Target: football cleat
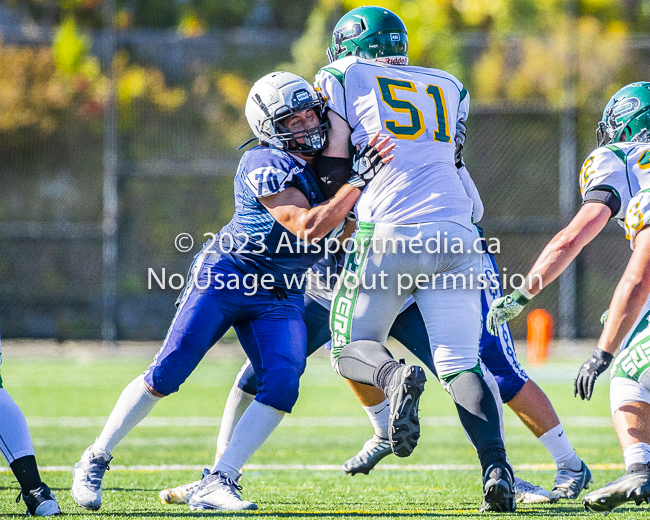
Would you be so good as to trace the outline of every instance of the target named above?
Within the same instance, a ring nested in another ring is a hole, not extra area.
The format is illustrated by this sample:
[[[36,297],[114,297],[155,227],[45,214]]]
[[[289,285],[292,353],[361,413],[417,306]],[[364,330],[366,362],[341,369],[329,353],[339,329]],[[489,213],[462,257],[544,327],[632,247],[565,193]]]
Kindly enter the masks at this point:
[[[76,503],[82,507],[92,510],[96,510],[101,507],[102,499],[102,482],[105,472],[109,469],[109,462],[113,459],[109,452],[101,450],[94,450],[91,445],[82,455],[81,460],[74,465],[73,472],[73,484],[71,490],[71,494]]]
[[[514,484],[516,497],[515,498],[517,503],[529,504],[534,503],[554,503],[559,500],[559,496],[550,491],[519,478],[515,476],[515,480]]]
[[[626,502],[635,502],[637,506],[644,502],[650,503],[650,465],[639,465],[637,465],[644,468],[637,471],[632,471],[623,475],[616,480],[606,485],[587,494],[583,497],[582,502],[586,509],[607,514],[617,507]]]
[[[372,438],[365,442],[362,449],[358,453],[343,464],[342,471],[347,474],[354,475],[358,473],[368,474],[376,465],[380,461],[392,452],[389,440],[378,436],[375,434]]]
[[[565,499],[577,499],[583,489],[588,489],[590,484],[593,480],[591,472],[584,462],[581,461],[582,465],[580,471],[574,471],[569,469],[563,465],[558,465],[558,468],[552,492],[560,498]]]
[[[44,482],[39,487],[30,491],[28,494],[21,493],[24,502],[27,507],[27,514],[31,516],[45,516],[60,515],[61,513],[58,503],[54,494]]]
[[[196,490],[202,481],[198,480],[193,482],[172,488],[166,488],[159,493],[159,498],[163,504],[188,504],[189,499]],[[204,469],[202,477],[205,477],[211,473],[207,468]]]
[[[418,413],[419,400],[424,388],[426,377],[423,369],[416,365],[401,365],[393,376],[386,395],[390,401],[389,434],[389,439],[392,451],[397,457],[406,457],[410,455],[417,445],[420,435],[420,427]]]
[[[242,488],[232,479],[219,471],[215,472],[204,477],[197,488],[188,500],[188,504],[192,510],[203,510],[210,509],[226,511],[247,510],[258,510],[257,505],[249,501],[242,500],[239,493]]]
[[[483,482],[483,503],[480,510],[482,512],[515,512],[516,506],[514,480],[514,474],[510,465],[506,462],[499,462],[490,465],[484,473]]]

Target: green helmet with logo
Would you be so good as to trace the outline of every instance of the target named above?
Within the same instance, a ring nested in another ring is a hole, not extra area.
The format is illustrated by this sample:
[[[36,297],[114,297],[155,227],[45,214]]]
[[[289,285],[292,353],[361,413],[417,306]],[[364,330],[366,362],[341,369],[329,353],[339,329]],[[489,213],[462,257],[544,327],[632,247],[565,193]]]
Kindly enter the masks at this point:
[[[650,82],[634,82],[622,88],[611,97],[604,110],[602,118],[598,125],[597,133],[598,147],[611,142],[650,142]]]
[[[408,40],[406,27],[399,17],[387,9],[374,6],[365,6],[354,9],[343,16],[338,22],[333,32],[331,48],[327,48],[327,55],[330,63],[338,59],[348,56],[357,56],[362,58],[374,60],[379,58],[390,63],[406,65],[408,61]]]

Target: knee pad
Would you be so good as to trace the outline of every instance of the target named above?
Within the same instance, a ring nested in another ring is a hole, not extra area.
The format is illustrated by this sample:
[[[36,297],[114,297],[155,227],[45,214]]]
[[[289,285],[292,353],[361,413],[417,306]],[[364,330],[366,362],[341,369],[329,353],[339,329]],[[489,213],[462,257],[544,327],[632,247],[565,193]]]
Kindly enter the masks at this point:
[[[299,396],[299,381],[302,371],[288,368],[269,369],[262,378],[259,379],[260,383],[257,395],[256,400],[263,404],[284,412],[290,413]]]
[[[251,395],[257,395],[257,384],[258,384],[256,375],[250,361],[247,361],[240,371],[235,382],[240,390]]]

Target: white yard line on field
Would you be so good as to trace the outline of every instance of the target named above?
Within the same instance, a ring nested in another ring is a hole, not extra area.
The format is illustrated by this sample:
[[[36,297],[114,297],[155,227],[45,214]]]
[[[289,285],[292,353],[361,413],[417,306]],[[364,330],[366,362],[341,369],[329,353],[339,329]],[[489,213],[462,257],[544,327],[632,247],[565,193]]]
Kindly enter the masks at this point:
[[[392,464],[383,464],[375,467],[375,471],[458,471],[479,470],[479,465],[463,464],[400,465]],[[285,471],[296,470],[319,471],[341,471],[341,465],[313,465],[291,464],[272,464],[266,465],[250,464],[244,466],[244,471]],[[194,471],[201,472],[205,466],[195,465],[135,465],[131,466],[117,465],[111,465],[111,471],[153,472],[166,471]],[[529,471],[549,471],[557,469],[554,464],[532,464],[522,465],[514,468]],[[624,470],[624,464],[590,464],[590,470]],[[45,466],[38,469],[43,472],[72,471],[72,466]],[[10,472],[9,467],[0,467],[0,473]]]
[[[284,428],[309,427],[317,427],[354,428],[368,425],[368,419],[364,417],[313,417],[289,416],[284,418],[279,427]],[[107,417],[28,417],[29,427],[68,428],[101,427],[106,423]],[[147,427],[218,427],[220,423],[220,418],[194,417],[147,417],[137,426]],[[563,419],[563,425],[570,427],[612,427],[612,417],[597,417],[579,416]],[[431,427],[442,426],[440,427],[461,426],[457,416],[441,416],[439,417],[425,417],[420,419],[420,423],[425,426]],[[524,427],[520,420],[514,417],[506,417],[505,424],[509,427]]]

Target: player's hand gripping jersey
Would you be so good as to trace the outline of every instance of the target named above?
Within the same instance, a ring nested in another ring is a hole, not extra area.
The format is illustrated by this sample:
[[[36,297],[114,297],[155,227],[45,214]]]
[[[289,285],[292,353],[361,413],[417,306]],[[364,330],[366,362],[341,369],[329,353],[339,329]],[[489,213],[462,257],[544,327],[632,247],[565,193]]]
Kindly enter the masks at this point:
[[[594,201],[605,203],[612,211],[612,215],[626,231],[626,238],[630,240],[630,244],[633,250],[635,234],[648,224],[650,217],[650,144],[633,142],[627,143],[608,144],[593,151],[583,164],[580,175],[581,194],[584,202]]]
[[[440,70],[409,66],[399,66],[347,56],[321,69],[316,78],[316,88],[320,89],[329,107],[346,120],[353,130],[351,138],[354,146],[364,146],[371,135],[377,132],[392,136],[396,144],[393,161],[384,167],[362,195],[356,207],[357,216],[360,221],[373,223],[410,224],[440,221],[452,221],[471,228],[472,203],[459,178],[454,159],[456,123],[467,118],[469,106],[469,96],[463,86],[453,75]]]

